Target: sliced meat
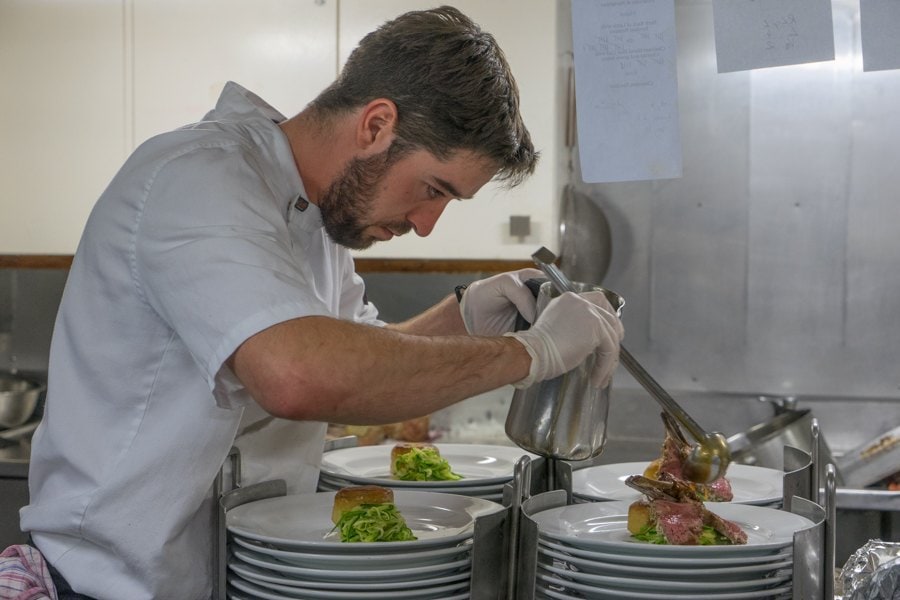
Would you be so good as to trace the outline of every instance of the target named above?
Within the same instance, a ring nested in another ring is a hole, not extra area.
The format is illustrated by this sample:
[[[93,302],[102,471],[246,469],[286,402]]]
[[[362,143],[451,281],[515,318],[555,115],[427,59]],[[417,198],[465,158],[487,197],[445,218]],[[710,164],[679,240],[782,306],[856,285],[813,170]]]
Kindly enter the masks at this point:
[[[663,535],[670,545],[697,545],[703,531],[704,519],[704,510],[702,505],[694,503],[671,502],[663,500],[656,500],[651,502],[651,510],[655,519],[657,531]]]
[[[645,472],[649,476],[633,475],[626,478],[625,483],[643,494],[647,499],[638,501],[629,506],[628,529],[635,536],[651,526],[671,545],[696,545],[700,543],[704,526],[711,527],[733,544],[747,544],[747,535],[737,524],[722,518],[703,507],[705,501],[729,501],[733,499],[733,492],[729,481],[723,477],[708,484],[700,484],[687,480],[683,475],[683,467],[691,448],[674,419],[664,412],[662,416],[666,432],[660,456]]]
[[[715,480],[708,484],[694,484],[698,486],[706,489],[705,495],[707,501],[731,501],[734,496],[730,482],[723,476]]]
[[[679,487],[679,491],[684,490],[683,494],[700,501],[729,501],[733,499],[733,494],[730,483],[723,477],[708,484],[695,483],[686,479],[683,472],[684,464],[691,450],[691,446],[687,441],[675,420],[666,413],[662,413],[661,417],[663,421],[666,433],[661,452],[660,461],[657,478],[663,481],[672,481],[685,485]]]
[[[708,510],[704,510],[704,524],[712,527],[718,532],[724,536],[733,544],[739,545],[746,544],[748,540],[748,536],[739,525],[731,521],[725,519]]]

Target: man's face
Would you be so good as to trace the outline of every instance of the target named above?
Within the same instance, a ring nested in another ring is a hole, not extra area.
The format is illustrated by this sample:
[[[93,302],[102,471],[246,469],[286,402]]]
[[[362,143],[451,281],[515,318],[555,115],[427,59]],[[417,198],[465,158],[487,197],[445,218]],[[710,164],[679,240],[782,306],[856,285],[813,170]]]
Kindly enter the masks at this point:
[[[457,152],[449,160],[441,161],[425,150],[414,150],[395,159],[387,151],[365,158],[353,158],[340,176],[335,179],[318,200],[326,231],[333,241],[346,247],[359,250],[367,248],[377,241],[385,241],[413,230],[422,237],[430,234],[447,204],[453,199],[470,198],[494,176],[496,169],[488,160],[466,151]]]

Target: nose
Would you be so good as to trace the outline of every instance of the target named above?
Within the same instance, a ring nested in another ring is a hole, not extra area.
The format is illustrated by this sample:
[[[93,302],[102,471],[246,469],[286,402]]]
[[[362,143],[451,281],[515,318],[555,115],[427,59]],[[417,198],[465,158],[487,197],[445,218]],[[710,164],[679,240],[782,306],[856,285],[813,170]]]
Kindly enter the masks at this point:
[[[426,237],[432,232],[438,220],[449,202],[449,200],[441,201],[430,200],[429,202],[423,203],[407,214],[407,219],[412,225],[417,235],[421,237]]]

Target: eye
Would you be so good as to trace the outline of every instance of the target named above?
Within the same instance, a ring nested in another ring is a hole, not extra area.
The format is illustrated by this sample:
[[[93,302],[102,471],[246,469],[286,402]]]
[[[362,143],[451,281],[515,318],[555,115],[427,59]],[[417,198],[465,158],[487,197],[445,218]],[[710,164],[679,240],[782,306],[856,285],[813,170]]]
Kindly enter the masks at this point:
[[[441,199],[444,197],[444,193],[440,190],[430,185],[427,185],[427,194],[430,199]]]

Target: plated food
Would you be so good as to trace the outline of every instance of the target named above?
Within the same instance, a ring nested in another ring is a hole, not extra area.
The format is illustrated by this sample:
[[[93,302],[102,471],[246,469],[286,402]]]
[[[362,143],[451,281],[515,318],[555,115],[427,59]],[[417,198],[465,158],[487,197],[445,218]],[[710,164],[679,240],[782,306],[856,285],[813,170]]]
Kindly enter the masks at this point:
[[[573,472],[572,481],[573,498],[578,502],[633,501],[642,498],[642,493],[626,484],[625,480],[631,475],[644,473],[649,460],[631,462],[602,464],[578,469]],[[732,463],[728,468],[727,477],[734,495],[730,503],[747,504],[780,508],[783,502],[783,483],[786,472],[777,469]]]
[[[691,448],[674,419],[664,412],[662,416],[666,431],[666,435],[659,458],[650,463],[643,475],[632,475],[625,480],[626,484],[642,493],[646,497],[631,503],[628,512],[628,531],[637,539],[656,544],[697,545],[747,544],[747,535],[740,526],[709,511],[703,505],[704,501],[730,501],[733,497],[730,484],[724,476],[708,484],[702,484],[689,481],[683,476],[683,466]]]
[[[383,444],[376,446],[343,448],[327,451],[323,454],[317,490],[321,492],[335,492],[344,487],[358,485],[378,485],[400,491],[425,491],[474,497],[502,503],[504,488],[512,479],[515,465],[524,455],[532,459],[538,458],[515,446],[468,444],[447,444],[438,442],[433,444],[440,452],[440,456],[448,463],[450,472],[459,475],[460,479],[432,480],[401,480],[390,472],[392,445]]]
[[[580,597],[602,599],[640,598],[646,600],[722,600],[791,598],[793,583],[796,533],[817,526],[806,517],[769,507],[719,502],[705,504],[711,513],[738,524],[748,537],[747,544],[709,545],[652,544],[634,538],[626,527],[631,501],[615,500],[561,505],[526,515],[537,527],[536,597],[569,599]]]
[[[390,471],[393,478],[404,481],[454,481],[462,479],[462,476],[453,472],[448,461],[442,457],[437,447],[432,444],[407,442],[396,444],[392,449],[390,457]]]
[[[674,418],[666,413],[662,413],[661,417],[663,421],[666,434],[662,447],[660,457],[650,463],[643,473],[644,478],[689,488],[685,493],[689,493],[701,501],[729,501],[733,499],[733,493],[730,482],[723,476],[707,484],[693,482],[687,479],[684,474],[684,465],[692,448]]]
[[[417,539],[394,504],[394,495],[391,489],[373,485],[345,487],[335,494],[331,518],[340,536],[341,542],[386,542],[409,541]]]

